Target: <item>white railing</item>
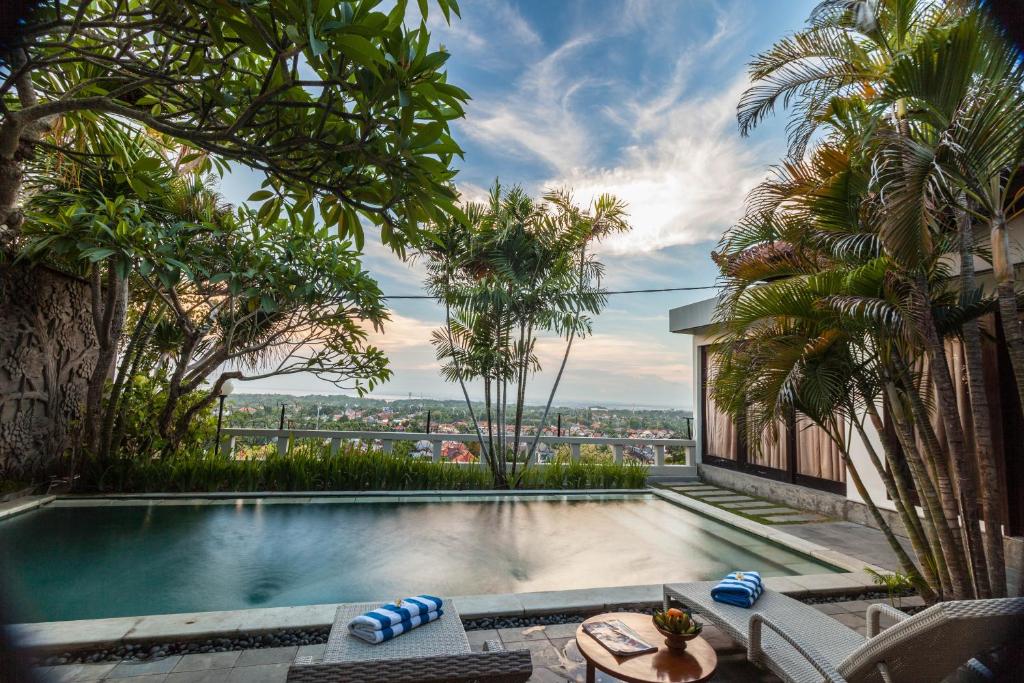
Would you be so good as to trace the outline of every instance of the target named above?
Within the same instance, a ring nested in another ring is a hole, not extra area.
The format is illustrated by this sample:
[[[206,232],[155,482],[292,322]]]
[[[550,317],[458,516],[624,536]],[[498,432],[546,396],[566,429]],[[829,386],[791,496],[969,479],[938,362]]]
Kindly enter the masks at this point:
[[[234,453],[236,440],[240,438],[253,438],[275,443],[280,454],[285,455],[290,441],[305,439],[319,440],[324,443],[330,442],[332,454],[338,452],[343,442],[355,440],[372,444],[379,442],[383,452],[391,452],[395,441],[429,442],[431,446],[431,456],[434,461],[441,461],[443,442],[477,443],[478,437],[474,434],[457,434],[397,432],[310,430],[289,430],[242,428],[224,428],[222,432],[225,443],[222,452],[229,456]],[[688,439],[662,439],[619,437],[581,437],[552,435],[540,437],[539,441],[554,449],[560,445],[569,445],[571,460],[580,460],[582,445],[608,446],[612,448],[613,462],[623,463],[625,447],[652,447],[654,452],[653,468],[693,467],[696,441]],[[684,450],[685,461],[666,464],[666,447]],[[538,464],[543,464],[544,453],[539,450],[535,455]],[[521,443],[529,447],[534,437],[521,437]]]

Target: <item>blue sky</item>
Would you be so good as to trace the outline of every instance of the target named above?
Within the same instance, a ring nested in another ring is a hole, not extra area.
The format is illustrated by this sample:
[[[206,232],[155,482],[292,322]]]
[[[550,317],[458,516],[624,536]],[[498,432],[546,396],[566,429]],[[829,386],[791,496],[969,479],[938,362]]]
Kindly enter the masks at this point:
[[[745,194],[784,152],[783,120],[770,121],[745,140],[736,132],[735,105],[748,83],[745,66],[751,56],[803,24],[814,0],[462,0],[462,19],[447,27],[438,14],[429,21],[435,40],[449,49],[449,80],[471,93],[466,118],[455,123],[455,136],[466,152],[455,181],[465,197],[479,199],[497,176],[505,184],[521,184],[534,195],[551,186],[571,188],[580,203],[607,191],[628,202],[633,232],[600,246],[610,290],[710,285],[716,273],[708,255],[724,229],[738,216]],[[667,309],[712,295],[712,291],[613,296],[590,337],[575,345],[558,396],[567,401],[690,408],[691,365],[688,339],[668,332]],[[440,379],[428,335],[442,320],[439,309],[429,301],[395,301],[385,334],[373,340],[388,353],[395,377],[378,391],[382,394],[457,398],[458,388]],[[388,294],[421,293],[422,271],[416,264],[404,264],[370,237],[364,262]],[[527,400],[539,403],[546,398],[562,347],[557,339],[546,339],[539,350],[544,371],[534,379]],[[248,383],[238,391],[335,392],[334,388],[305,375]],[[227,198],[241,202],[258,184],[250,174],[235,174],[224,181]]]

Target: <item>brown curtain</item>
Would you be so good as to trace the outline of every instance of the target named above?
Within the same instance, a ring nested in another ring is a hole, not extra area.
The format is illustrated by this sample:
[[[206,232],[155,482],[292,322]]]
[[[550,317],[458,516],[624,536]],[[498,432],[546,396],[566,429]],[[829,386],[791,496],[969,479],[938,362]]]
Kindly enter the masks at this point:
[[[839,450],[827,433],[803,415],[798,415],[796,421],[796,433],[797,473],[803,475],[845,483],[846,478],[845,467]]]
[[[755,436],[760,445],[756,448],[750,448],[748,452],[748,462],[759,466],[783,470],[788,468],[790,442],[788,436],[788,430],[784,421],[777,420],[775,426],[775,435],[768,431]]]
[[[706,353],[706,374],[707,380],[703,388],[706,430],[705,439],[705,449],[707,455],[735,461],[737,457],[739,442],[737,429],[731,417],[718,409],[710,395],[710,387],[713,382],[715,367],[714,355],[709,349]]]

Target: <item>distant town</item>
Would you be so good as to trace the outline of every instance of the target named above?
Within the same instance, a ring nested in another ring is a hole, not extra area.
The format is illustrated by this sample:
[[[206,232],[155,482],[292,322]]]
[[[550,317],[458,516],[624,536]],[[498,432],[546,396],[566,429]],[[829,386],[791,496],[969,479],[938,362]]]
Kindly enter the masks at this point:
[[[413,398],[393,400],[334,395],[233,394],[225,401],[224,426],[250,428],[320,429],[341,431],[430,433],[435,434],[470,434],[475,431],[465,403],[460,401]],[[692,412],[688,410],[633,408],[594,405],[586,407],[552,406],[543,433],[548,436],[565,436],[654,439],[692,439]],[[474,444],[466,445],[458,442],[445,442],[443,459],[457,461],[475,459]],[[524,436],[533,436],[544,412],[544,406],[526,405],[524,412]],[[637,459],[647,460],[647,453],[636,452]]]

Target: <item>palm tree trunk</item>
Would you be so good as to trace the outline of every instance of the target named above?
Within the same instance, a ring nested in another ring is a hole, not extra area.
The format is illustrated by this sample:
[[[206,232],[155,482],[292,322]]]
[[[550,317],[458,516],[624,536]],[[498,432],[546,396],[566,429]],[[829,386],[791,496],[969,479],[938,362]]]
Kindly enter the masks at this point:
[[[922,579],[922,575],[917,567],[895,535],[890,526],[875,504],[862,480],[850,455],[846,442],[837,425],[835,416],[831,414],[828,425],[821,425],[829,435],[839,450],[846,468],[847,475],[851,478],[855,488],[867,507],[876,524],[885,536],[897,558],[904,574],[908,575],[922,592],[922,597],[934,598],[928,586]]]
[[[484,382],[485,414],[488,422],[487,435],[488,449],[493,464],[493,469],[496,488],[507,488],[504,453],[495,452],[491,392],[491,378],[485,378]]]
[[[1010,255],[1009,238],[1005,216],[1000,210],[991,220],[991,243],[993,267],[1002,328],[1021,406],[1024,408],[1024,333],[1021,328],[1020,316],[1016,298],[1014,270]]]
[[[942,584],[940,577],[945,570],[943,561],[937,545],[933,546],[932,541],[935,537],[934,529],[930,525],[930,519],[926,511],[925,518],[928,529],[917,512],[917,507],[911,498],[912,484],[907,478],[898,456],[899,451],[898,438],[895,443],[887,430],[873,400],[865,398],[866,410],[873,427],[880,438],[885,459],[885,469],[898,498],[893,500],[898,509],[906,513],[907,518],[904,522],[905,526],[909,523],[914,533],[910,537],[916,552],[921,561],[931,569],[935,579],[931,583],[939,592]]]
[[[537,427],[537,432],[529,450],[530,458],[535,451],[541,434],[546,425],[546,421],[556,392],[565,368],[576,335],[575,326],[570,332],[564,354],[557,374],[547,401],[540,421]],[[586,243],[581,247],[580,254],[579,283],[579,288],[581,291],[584,283]],[[578,317],[580,310],[578,303],[575,312]]]
[[[960,529],[958,504],[949,470],[947,455],[940,444],[931,421],[931,416],[921,397],[920,393],[905,363],[901,360],[897,365],[904,391],[910,405],[917,432],[924,447],[923,452],[926,457],[924,463],[935,483],[948,524],[954,529]]]
[[[454,351],[454,340],[451,331],[451,318],[450,305],[446,297],[445,304],[445,329],[449,346],[453,350],[452,360],[455,365],[459,383],[469,414],[474,426],[480,448],[481,458],[491,469],[493,479],[495,474],[493,463],[493,456],[486,447],[482,432],[469,395],[461,369],[458,365],[457,356]]]
[[[915,283],[915,298],[922,325],[925,346],[930,362],[930,375],[935,383],[937,407],[945,429],[957,485],[963,526],[969,552],[969,557],[977,598],[987,598],[990,593],[987,564],[984,554],[979,516],[975,503],[978,493],[973,470],[967,458],[966,446],[955,389],[949,370],[944,346],[938,334],[931,308],[927,285],[922,276]]]
[[[955,599],[964,599],[969,597],[968,579],[963,561],[963,545],[956,540],[960,536],[952,534],[954,527],[950,527],[932,480],[929,475],[916,445],[912,426],[908,419],[901,398],[895,384],[889,382],[886,386],[889,402],[897,432],[920,499],[931,519],[931,525],[935,535],[935,542],[938,546],[937,557],[943,558],[948,576],[948,583],[944,588],[944,595],[951,596]],[[940,571],[940,581],[944,575]]]
[[[995,457],[991,426],[991,418],[985,383],[980,330],[978,319],[970,319],[962,326],[963,342],[969,387],[971,412],[974,425],[974,445],[976,461],[981,484],[980,491],[985,528],[984,533],[984,548],[988,565],[990,590],[993,597],[1004,597],[1006,593],[1006,578],[1001,525],[1002,512],[1000,502],[1002,498],[1001,484]],[[976,290],[973,249],[973,233],[970,217],[965,211],[959,220],[962,298],[966,300]]]
[[[893,502],[903,524],[915,553],[919,559],[919,568],[902,550],[902,546],[891,532],[886,536],[902,564],[906,556],[906,564],[902,566],[904,573],[911,577],[920,594],[929,605],[936,601],[936,592],[934,588],[940,586],[930,558],[930,552],[922,537],[913,508],[907,509],[890,472],[884,467],[863,426],[859,421],[854,420],[855,426],[869,455],[871,461],[882,480],[889,497]],[[853,481],[863,499],[868,491],[861,492],[862,485],[859,475]],[[872,517],[882,517],[877,510],[872,512]],[[869,511],[874,507],[874,503],[869,503]]]

